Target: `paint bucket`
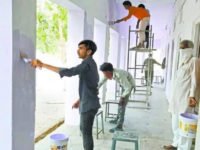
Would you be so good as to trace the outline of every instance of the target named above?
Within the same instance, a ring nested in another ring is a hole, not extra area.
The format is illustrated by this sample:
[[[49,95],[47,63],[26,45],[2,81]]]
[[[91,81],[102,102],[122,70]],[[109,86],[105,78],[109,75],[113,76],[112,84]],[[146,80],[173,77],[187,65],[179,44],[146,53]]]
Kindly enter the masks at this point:
[[[197,127],[198,119],[198,115],[193,114],[189,113],[182,113],[181,115],[180,113],[179,120],[179,125],[180,135],[187,138],[196,138]]]
[[[50,136],[50,150],[67,150],[67,148],[69,137],[63,134],[54,134]]]

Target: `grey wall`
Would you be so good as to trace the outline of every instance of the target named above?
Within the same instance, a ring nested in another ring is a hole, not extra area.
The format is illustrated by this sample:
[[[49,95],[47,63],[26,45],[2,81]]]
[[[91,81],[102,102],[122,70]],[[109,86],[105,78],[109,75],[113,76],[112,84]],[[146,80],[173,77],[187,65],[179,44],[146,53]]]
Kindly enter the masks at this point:
[[[13,3],[13,74],[12,78],[13,82],[13,123],[13,150],[34,150],[34,129],[35,121],[34,123],[35,115],[35,70],[28,65],[23,63],[19,58],[19,51],[23,51],[27,53],[30,57],[35,58],[35,44],[36,32],[35,28],[36,24],[36,0],[14,0]]]

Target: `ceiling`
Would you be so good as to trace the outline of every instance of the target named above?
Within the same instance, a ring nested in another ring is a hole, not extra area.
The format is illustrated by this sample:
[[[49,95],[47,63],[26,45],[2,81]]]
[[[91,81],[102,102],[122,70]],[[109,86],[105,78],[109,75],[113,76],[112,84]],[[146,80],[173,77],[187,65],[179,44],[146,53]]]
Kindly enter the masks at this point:
[[[176,1],[174,0],[129,0],[133,3],[131,4],[138,3],[144,3],[149,5],[150,4],[160,4],[173,3]],[[116,0],[117,2],[122,3],[124,3],[122,2],[126,0],[124,0]]]

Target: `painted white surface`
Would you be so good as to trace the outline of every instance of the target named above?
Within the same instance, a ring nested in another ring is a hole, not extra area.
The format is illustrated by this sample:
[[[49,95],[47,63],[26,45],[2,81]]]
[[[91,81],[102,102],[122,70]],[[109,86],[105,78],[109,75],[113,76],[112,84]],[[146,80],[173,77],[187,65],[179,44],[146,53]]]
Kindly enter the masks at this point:
[[[178,45],[180,41],[181,40],[188,39],[194,41],[195,41],[195,48],[199,47],[198,46],[197,44],[200,43],[194,38],[198,37],[196,35],[196,27],[199,22],[200,24],[200,11],[199,13],[200,6],[200,2],[199,0],[189,1],[185,0],[181,0],[179,1],[175,1],[174,6],[173,17],[171,21],[167,25],[167,37],[165,42],[165,46],[167,49],[167,46],[166,45],[172,41],[173,38],[174,40],[174,53],[173,60],[172,62],[172,58],[170,55],[169,61],[174,63],[171,65],[173,66],[172,71],[172,81],[176,72],[176,68],[178,64],[178,50],[179,52]],[[198,130],[196,144],[196,150],[198,150],[200,146],[200,133],[199,128]],[[170,72],[168,72],[168,77],[167,84],[168,90],[167,97],[169,97],[170,93],[170,85],[172,84],[170,80],[169,81]],[[170,54],[171,52],[171,44],[170,45]],[[200,125],[198,125],[198,129],[199,127],[200,129]],[[196,51],[198,50],[196,49],[195,49]]]
[[[91,0],[87,0],[87,3],[86,1],[74,0],[69,0],[78,6],[85,10],[86,14],[94,18],[95,17],[101,21],[105,23],[107,22],[107,17],[108,7],[108,3],[110,3],[106,0],[97,1]]]
[[[19,51],[25,51],[30,57],[35,58],[35,28],[36,24],[35,19],[35,13],[36,9],[35,4],[35,0],[25,1],[20,0],[10,1],[10,0],[0,4],[1,12],[5,12],[0,15],[1,20],[0,29],[1,34],[0,37],[1,41],[0,48],[0,54],[1,58],[0,62],[1,70],[0,72],[1,76],[1,83],[0,88],[1,92],[0,99],[3,105],[0,106],[1,112],[1,119],[0,132],[5,136],[0,143],[0,149],[15,150],[34,150],[34,131],[35,89],[35,78],[34,69],[33,69],[22,61],[19,57]]]
[[[103,55],[104,50],[98,51],[97,52],[94,56],[96,61],[97,61],[98,65],[103,62],[103,60],[107,61],[109,57],[109,61],[113,63],[114,61],[114,66],[118,68],[118,60],[116,59],[118,56],[119,44],[119,35],[116,36],[118,37],[114,37],[110,38],[110,30],[108,26],[107,25],[105,30],[105,25],[107,24],[108,20],[116,18],[119,14],[118,5],[115,0],[109,0],[111,1],[103,0],[99,1],[89,0],[87,2],[83,1],[73,0],[52,0],[55,2],[65,7],[70,11],[68,12],[77,11],[84,11],[84,24],[83,35],[84,39],[93,39],[97,40],[97,36],[101,40],[105,35],[105,46],[103,46],[104,44],[104,40],[103,42],[102,40],[100,45],[98,40],[97,44],[101,47],[105,47],[105,56],[101,61],[98,57],[98,54]],[[76,17],[72,17],[70,21],[74,22],[74,27],[76,28],[78,18]],[[77,32],[77,29],[72,29],[72,31],[70,31],[71,29],[67,30],[70,32]],[[111,52],[109,52],[110,47],[111,49],[115,49],[115,51]],[[110,43],[115,43],[113,42],[114,40],[117,44],[118,45],[114,45]],[[109,53],[114,56],[108,57],[108,52]],[[79,22],[78,24],[81,29],[82,26]],[[98,23],[102,27],[96,27]],[[70,41],[68,44],[71,48],[70,44],[72,44]],[[116,31],[112,30],[112,34]],[[75,59],[74,63],[78,63]],[[116,26],[111,27],[116,29]],[[75,36],[73,34],[72,37],[69,35],[71,38]],[[97,33],[101,31],[99,30],[103,31],[101,33]],[[103,95],[103,100],[105,96],[106,95]],[[70,53],[70,57],[73,56]],[[97,20],[99,21],[97,24]],[[96,35],[99,34],[98,36]]]
[[[178,53],[179,49],[178,47],[180,40],[187,39],[194,41],[195,41],[195,32],[196,26],[199,22],[200,24],[200,15],[199,11],[200,7],[200,2],[198,1],[190,1],[183,0],[179,1],[176,1],[174,5],[173,18],[171,18],[171,20],[166,26],[166,32],[169,33],[165,36],[167,37],[163,43],[163,46],[164,44],[167,51],[167,44],[170,43],[170,55],[168,64],[173,67],[172,70],[172,80],[169,79],[171,75],[171,72],[168,72],[167,89],[167,97],[169,97],[170,93],[171,85],[171,81],[173,80],[176,70],[176,68],[178,64]],[[174,49],[173,60],[171,60],[172,58],[171,49],[172,51],[172,42],[171,42],[174,38]],[[197,47],[197,42],[195,42],[195,47]],[[192,11],[192,16],[191,13],[191,9]]]
[[[127,63],[126,59],[127,61],[127,52],[128,54],[127,42],[126,38],[122,37],[120,37],[120,45],[119,60],[119,68],[121,69],[125,69],[126,71],[126,68],[127,64],[125,63]]]
[[[26,107],[28,112],[26,115],[21,111],[15,114],[19,120],[25,115],[25,119],[28,115],[32,115],[30,111],[33,110],[34,101],[31,101],[34,97],[32,88],[34,88],[32,80],[30,86],[23,85],[29,81],[29,76],[33,79],[33,71],[25,66],[20,66],[20,68],[16,65],[22,65],[18,61],[18,51],[14,48],[14,53],[12,53],[12,29],[11,31],[12,24],[12,20],[11,16],[14,14],[13,18],[15,31],[13,35],[15,40],[14,43],[15,47],[25,50],[30,47],[30,43],[25,40],[32,41],[33,33],[29,33],[34,27],[26,24],[29,23],[34,25],[32,15],[35,5],[35,1],[22,2],[19,0],[15,0],[13,9],[15,13],[12,13],[11,6],[12,2],[10,1],[3,2],[0,6],[0,10],[8,13],[1,13],[0,16],[1,21],[0,24],[0,33],[7,33],[0,35],[0,40],[4,42],[0,42],[1,69],[1,74],[0,83],[6,83],[0,85],[1,95],[3,99],[0,98],[1,101],[6,99],[7,103],[1,108],[0,117],[5,115],[12,117],[11,109],[12,99],[12,89],[11,84],[24,88],[13,91],[13,94],[16,98],[14,112],[18,110],[18,107]],[[169,66],[171,66],[171,56],[174,55],[172,74],[173,79],[177,64],[177,53],[178,49],[177,46],[180,38],[183,39],[190,39],[194,40],[196,24],[200,22],[200,15],[199,11],[200,7],[200,1],[191,1],[181,0],[175,2],[175,11],[171,11],[171,3],[166,2],[162,4],[160,1],[159,6],[152,2],[142,1],[146,3],[152,14],[152,24],[157,27],[155,28],[156,36],[159,46],[161,41],[162,47],[166,48],[168,43],[170,43]],[[67,61],[68,59],[67,67],[71,67],[79,63],[80,61],[77,56],[76,51],[78,42],[84,38],[97,39],[97,35],[100,29],[97,29],[97,25],[94,20],[95,17],[103,23],[107,23],[108,19],[116,19],[122,17],[127,14],[120,3],[116,4],[114,0],[103,0],[99,1],[89,0],[85,1],[75,0],[54,0],[69,9],[69,40],[67,52]],[[112,62],[116,68],[118,62],[121,69],[123,65],[124,54],[122,50],[125,45],[123,40],[119,40],[119,35],[115,34],[115,31],[106,27],[105,54],[104,60]],[[78,77],[69,78],[65,78],[66,88],[67,90],[72,89],[66,97],[66,101],[68,101],[70,105],[66,105],[66,122],[69,122],[73,124],[78,124],[77,117],[78,119],[78,111],[74,110],[71,110],[71,105],[77,97],[78,93]],[[135,26],[135,19],[133,19],[128,22],[111,27],[118,30],[120,34],[122,34],[126,37],[129,24]],[[7,117],[4,124],[0,125],[0,131],[5,132],[4,129],[8,129],[9,134],[11,127],[11,119]],[[23,96],[22,100],[18,101],[18,99],[24,91],[23,92],[25,86],[28,91],[29,97]],[[171,42],[173,38],[175,41],[175,52],[171,54]],[[14,69],[13,78],[19,75],[21,76],[18,81],[12,82],[12,66]],[[18,130],[24,125],[19,123],[20,126],[14,126],[14,134],[18,134]],[[171,83],[170,75],[168,74],[167,86],[169,92]],[[109,95],[107,98],[113,98],[113,93],[109,93],[114,86],[115,82],[112,88],[107,89]],[[119,45],[120,45],[120,63],[117,61]],[[173,22],[167,19],[175,19],[176,25],[174,30]],[[34,57],[34,51],[28,51],[29,55]],[[10,136],[7,133],[8,136],[6,141],[11,142]],[[75,114],[75,116],[71,118],[67,117],[71,114]],[[0,145],[1,146],[9,143],[1,142]],[[19,83],[23,78],[25,78],[24,83]],[[29,118],[31,123],[33,120],[32,116]],[[28,128],[26,128],[24,132],[28,133]],[[9,58],[14,61],[14,67],[12,62]],[[29,130],[32,130],[32,123]],[[99,47],[103,47],[103,42]],[[99,62],[98,58],[94,58]],[[29,101],[25,101],[25,99],[29,99]]]
[[[67,0],[52,0],[55,2],[65,7],[69,10],[69,24],[68,31],[69,37],[67,45],[68,45],[67,54],[67,67],[71,67],[80,63],[80,61],[76,53],[77,45],[81,40],[86,39],[93,39],[97,40],[97,43],[99,48],[94,56],[97,62],[98,66],[105,60],[107,60],[106,56],[108,52],[109,42],[109,38],[108,27],[106,26],[108,18],[107,14],[109,10],[108,9],[108,4],[111,2],[106,0],[100,1],[96,1],[90,0],[86,2],[85,1]],[[72,125],[79,125],[79,117],[77,109],[72,111],[71,106],[78,97],[78,77],[74,77],[72,78],[67,78],[63,79],[65,82],[65,86],[68,94],[66,97],[66,112],[65,123]],[[106,49],[106,55],[104,53]],[[104,54],[105,58],[102,58]],[[101,97],[105,97],[104,95]]]
[[[0,21],[1,19],[0,26],[0,55],[1,58],[0,61],[0,104],[1,102],[0,109],[0,121],[1,119],[0,128],[0,133],[5,136],[1,139],[0,145],[0,149],[4,149],[11,150],[12,148],[12,97],[12,44],[9,43],[12,43],[12,0],[9,0],[5,1],[1,1],[0,4],[0,11],[5,13],[0,13]]]
[[[105,51],[106,51],[105,47],[106,41],[106,24],[105,24],[97,19],[95,19],[94,22],[94,42],[95,42],[97,46],[97,50],[93,57],[97,64],[100,80],[104,77],[101,71],[100,70],[100,64],[101,66],[104,62],[105,58]],[[102,103],[104,101],[103,96],[104,86],[100,88],[99,93],[100,102]]]
[[[79,42],[83,40],[84,39],[85,25],[85,12],[82,8],[68,0],[54,0],[52,1],[60,5],[68,10],[68,39],[66,52],[66,56],[67,62],[65,67],[70,68],[75,66],[81,63],[82,59],[79,59],[77,52]],[[79,83],[79,78],[78,76],[74,76],[69,78],[65,77],[62,79],[64,83],[64,87],[66,91],[67,95],[66,96],[66,107],[65,120],[65,124],[70,125],[79,125],[80,120],[79,117],[79,113],[78,109],[72,109],[72,107],[73,103],[79,99],[78,87]]]
[[[67,46],[68,47],[66,51],[67,57],[67,66],[65,67],[72,67],[77,65],[83,61],[79,59],[77,54],[78,44],[79,42],[83,40],[84,26],[84,15],[83,11],[73,10],[74,11],[69,11],[68,30],[68,35],[69,35]],[[62,79],[65,81],[65,85],[67,93],[66,98],[66,110],[65,123],[69,125],[79,125],[79,114],[78,110],[72,110],[72,105],[78,98],[79,100],[78,91],[79,80],[78,76],[76,76],[68,78],[66,77]]]
[[[97,46],[97,50],[94,56],[95,61],[96,60],[98,67],[98,69],[100,65],[104,62],[105,54],[106,48],[105,50],[106,38],[106,24],[105,24],[102,22],[96,19],[94,21],[94,42],[95,42]]]
[[[118,63],[119,47],[118,48],[119,40],[119,35],[115,30],[111,29],[110,30],[110,42],[109,47],[110,45],[109,49],[108,60],[109,63],[112,63],[113,67],[114,68],[118,68]],[[115,88],[116,82],[113,80],[109,80],[107,83],[107,90],[106,97],[109,101],[110,98],[110,100],[114,100],[115,98]]]

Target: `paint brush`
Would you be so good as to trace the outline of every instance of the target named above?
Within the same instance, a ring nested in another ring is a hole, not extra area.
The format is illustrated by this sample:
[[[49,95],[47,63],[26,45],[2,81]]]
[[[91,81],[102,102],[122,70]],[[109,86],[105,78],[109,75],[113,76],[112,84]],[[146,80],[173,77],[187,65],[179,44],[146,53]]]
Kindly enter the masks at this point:
[[[113,21],[108,21],[108,25],[112,26],[113,25],[117,22]]]
[[[30,58],[29,58],[27,54],[23,52],[20,52],[20,57],[25,63],[29,63],[33,60]]]

